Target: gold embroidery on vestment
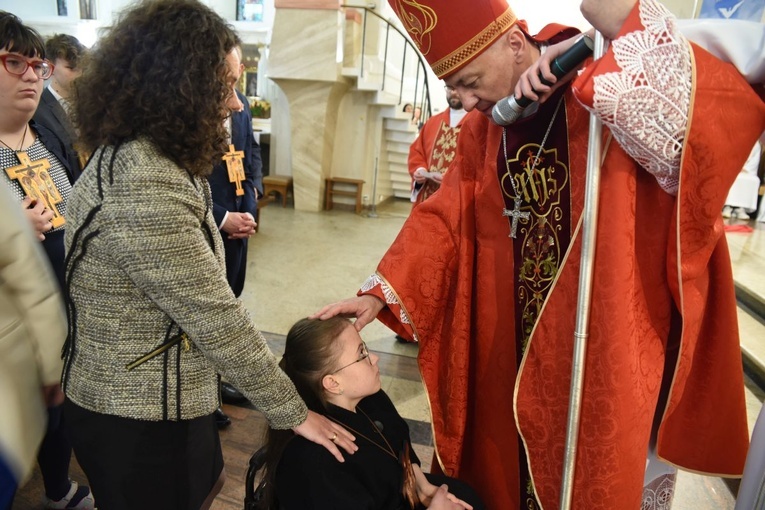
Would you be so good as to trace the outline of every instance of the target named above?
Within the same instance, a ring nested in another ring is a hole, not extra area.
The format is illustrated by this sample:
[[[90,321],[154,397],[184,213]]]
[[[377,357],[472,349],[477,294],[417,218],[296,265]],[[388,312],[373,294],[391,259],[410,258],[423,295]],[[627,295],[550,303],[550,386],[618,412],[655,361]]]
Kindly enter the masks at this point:
[[[545,299],[558,271],[562,256],[559,236],[562,229],[561,222],[567,219],[562,207],[562,193],[567,192],[569,179],[567,165],[557,159],[558,150],[554,148],[542,150],[536,167],[532,164],[539,150],[539,144],[529,143],[519,148],[514,159],[507,159],[508,167],[513,174],[505,173],[500,180],[501,189],[506,198],[513,199],[514,195],[510,179],[514,179],[518,190],[525,203],[521,210],[531,213],[529,218],[520,220],[521,263],[518,269],[517,301],[522,311],[521,315],[523,336],[522,347],[524,351]]]
[[[446,173],[449,166],[456,156],[457,138],[460,128],[459,126],[449,127],[446,123],[442,121],[439,131],[436,137],[430,160],[429,172],[438,172],[442,174]]]
[[[436,26],[438,22],[438,16],[433,8],[420,4],[413,0],[399,0],[397,10],[401,21],[407,31],[416,44],[423,55],[427,56],[431,48],[431,38],[430,33]],[[403,5],[409,6],[407,9]]]

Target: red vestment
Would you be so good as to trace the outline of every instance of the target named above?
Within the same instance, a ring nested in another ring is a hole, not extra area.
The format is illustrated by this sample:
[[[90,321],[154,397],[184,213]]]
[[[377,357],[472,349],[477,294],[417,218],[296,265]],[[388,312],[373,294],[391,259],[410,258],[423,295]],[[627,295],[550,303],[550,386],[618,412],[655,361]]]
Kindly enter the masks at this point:
[[[604,131],[607,150],[603,166],[587,360],[573,508],[639,509],[650,433],[664,373],[673,374],[667,406],[657,412],[662,417],[657,451],[664,460],[688,469],[719,475],[741,475],[748,443],[741,362],[731,268],[720,215],[727,192],[753,144],[765,127],[765,106],[734,68],[693,46],[691,110],[683,139],[677,196],[668,193]],[[516,349],[516,294],[513,249],[496,167],[503,129],[474,114],[462,125],[457,157],[438,194],[413,210],[401,233],[378,266],[377,275],[389,288],[362,289],[385,298],[389,305],[377,317],[402,335],[414,335],[420,341],[419,364],[431,407],[436,453],[443,471],[473,484],[490,509],[524,508],[519,502],[518,433],[523,438],[537,495],[544,508],[557,508],[560,492],[576,307],[589,114],[567,91],[564,105],[568,127],[571,241],[534,328],[518,372]],[[575,85],[585,100],[593,78],[617,65],[609,54],[590,67]],[[665,372],[665,350],[672,341],[680,346],[676,363]],[[624,27],[634,31],[635,12]]]
[[[450,108],[433,116],[423,125],[418,136],[411,144],[408,159],[408,170],[412,179],[417,168],[423,168],[429,172],[437,172],[445,174],[454,158],[456,151],[456,141],[458,132],[464,118],[454,127],[450,127]],[[417,188],[418,184],[412,181],[413,195],[416,188],[417,190],[416,198],[411,199],[420,204],[439,188],[438,183],[428,180]]]

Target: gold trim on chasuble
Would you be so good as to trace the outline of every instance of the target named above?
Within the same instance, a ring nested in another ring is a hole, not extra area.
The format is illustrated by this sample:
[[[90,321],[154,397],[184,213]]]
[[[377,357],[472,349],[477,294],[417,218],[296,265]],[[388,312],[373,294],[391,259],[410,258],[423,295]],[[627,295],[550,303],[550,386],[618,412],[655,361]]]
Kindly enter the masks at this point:
[[[457,137],[460,130],[460,126],[451,127],[446,123],[442,121],[438,133],[436,137],[431,155],[429,171],[445,174],[456,155],[457,143]]]
[[[558,148],[542,149],[536,168],[534,161],[540,146],[536,143],[528,143],[519,148],[513,158],[506,161],[524,205],[520,210],[530,212],[529,219],[519,219],[519,235],[515,242],[520,248],[521,263],[516,269],[516,304],[521,307],[522,353],[526,350],[527,343],[551,286],[559,270],[564,250],[568,247],[569,239],[561,239],[560,235],[570,236],[570,229],[567,224],[570,220],[570,211],[564,210],[570,208],[569,171],[567,164],[558,160]],[[505,172],[499,181],[505,200],[511,200],[515,197],[509,173]]]

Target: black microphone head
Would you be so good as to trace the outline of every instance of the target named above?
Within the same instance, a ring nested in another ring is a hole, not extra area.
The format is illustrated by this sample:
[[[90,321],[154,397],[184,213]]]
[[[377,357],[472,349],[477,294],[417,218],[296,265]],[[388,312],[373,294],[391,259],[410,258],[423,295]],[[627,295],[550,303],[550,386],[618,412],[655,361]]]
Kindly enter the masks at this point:
[[[501,126],[506,126],[512,124],[520,118],[525,108],[524,106],[519,105],[514,96],[510,96],[502,99],[495,104],[492,110],[492,118],[495,123]]]

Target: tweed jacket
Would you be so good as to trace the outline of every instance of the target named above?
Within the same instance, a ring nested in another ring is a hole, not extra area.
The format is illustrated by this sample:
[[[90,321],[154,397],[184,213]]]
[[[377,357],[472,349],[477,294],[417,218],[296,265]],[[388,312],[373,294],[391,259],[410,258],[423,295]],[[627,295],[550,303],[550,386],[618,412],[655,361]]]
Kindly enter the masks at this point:
[[[75,404],[96,412],[143,420],[170,420],[189,419],[212,413],[219,404],[217,372],[222,373],[264,413],[273,428],[291,428],[305,421],[308,411],[240,301],[236,300],[226,280],[222,244],[213,217],[210,190],[205,177],[194,177],[161,154],[153,144],[145,140],[126,142],[114,152],[114,147],[98,148],[74,188],[69,202],[66,238],[70,325],[63,378],[64,391]],[[130,371],[125,366],[162,345],[180,331],[186,332],[191,342],[181,342]]]
[[[0,298],[0,410],[0,455],[21,485],[34,468],[38,448],[47,427],[47,417],[41,391],[42,385],[54,385],[60,380],[62,366],[60,353],[66,334],[66,320],[56,281],[38,241],[34,236],[19,203],[4,183],[0,184]]]

